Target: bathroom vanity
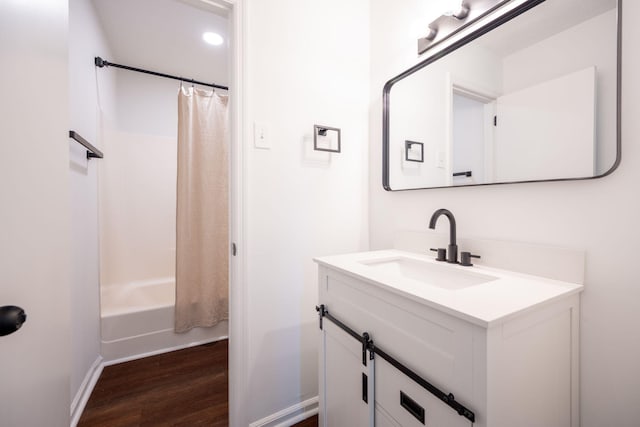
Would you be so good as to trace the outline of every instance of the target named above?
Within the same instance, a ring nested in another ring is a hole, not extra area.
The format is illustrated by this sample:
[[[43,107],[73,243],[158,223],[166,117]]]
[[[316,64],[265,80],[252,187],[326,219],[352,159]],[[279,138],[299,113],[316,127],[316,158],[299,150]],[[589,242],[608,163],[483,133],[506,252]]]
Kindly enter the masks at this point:
[[[319,300],[320,352],[319,375],[320,425],[325,427],[360,426],[421,426],[453,427],[460,426],[501,427],[578,426],[578,371],[579,297],[583,285],[481,266],[466,267],[436,261],[429,255],[397,250],[388,250],[323,257],[315,260],[319,266]]]

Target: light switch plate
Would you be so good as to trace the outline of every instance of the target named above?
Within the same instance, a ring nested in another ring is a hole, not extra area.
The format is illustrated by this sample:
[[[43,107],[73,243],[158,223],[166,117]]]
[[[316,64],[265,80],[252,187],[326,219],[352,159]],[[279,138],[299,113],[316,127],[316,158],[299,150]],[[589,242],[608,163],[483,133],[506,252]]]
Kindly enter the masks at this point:
[[[254,144],[255,148],[264,149],[271,149],[271,144],[269,136],[269,130],[268,125],[264,123],[254,122]]]
[[[437,156],[437,163],[436,167],[439,168],[445,168],[445,166],[446,156],[444,151],[438,151]]]

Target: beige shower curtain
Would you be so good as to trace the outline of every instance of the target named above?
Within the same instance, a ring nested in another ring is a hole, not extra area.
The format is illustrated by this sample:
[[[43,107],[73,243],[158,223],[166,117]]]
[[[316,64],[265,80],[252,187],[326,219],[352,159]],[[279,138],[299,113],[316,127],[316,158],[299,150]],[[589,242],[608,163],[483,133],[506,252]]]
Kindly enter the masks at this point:
[[[178,98],[178,148],[176,242],[176,285],[175,332],[185,332],[195,327],[210,327],[228,318],[228,257],[229,249],[228,226],[228,157],[227,110],[228,96],[189,87],[181,87]]]

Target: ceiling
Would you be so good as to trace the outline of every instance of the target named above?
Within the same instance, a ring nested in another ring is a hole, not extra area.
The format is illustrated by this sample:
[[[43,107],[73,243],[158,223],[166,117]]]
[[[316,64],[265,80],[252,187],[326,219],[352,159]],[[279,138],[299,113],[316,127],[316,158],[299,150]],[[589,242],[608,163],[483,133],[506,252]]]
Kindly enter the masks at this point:
[[[500,56],[506,56],[534,44],[616,7],[616,0],[555,0],[542,3],[530,11],[516,18],[495,31],[491,31],[480,38],[475,43],[484,46]],[[534,29],[534,31],[522,31],[523,28]],[[593,37],[599,37],[595,33]]]
[[[229,81],[228,40],[229,35],[227,19],[212,9],[207,10],[206,3],[202,2],[200,7],[195,7],[197,0],[92,0],[112,52],[112,57],[107,57],[103,54],[96,54],[111,62],[228,86]],[[212,46],[203,42],[202,34],[207,31],[216,32],[224,37],[225,43],[220,46]]]

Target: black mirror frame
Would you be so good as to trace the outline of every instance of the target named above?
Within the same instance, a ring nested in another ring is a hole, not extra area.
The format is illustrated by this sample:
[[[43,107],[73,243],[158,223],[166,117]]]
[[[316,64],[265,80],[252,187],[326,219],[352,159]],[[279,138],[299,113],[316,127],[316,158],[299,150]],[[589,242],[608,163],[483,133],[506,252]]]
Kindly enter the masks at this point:
[[[387,191],[400,191],[451,188],[511,184],[538,182],[551,182],[585,180],[601,178],[609,175],[618,168],[621,161],[621,105],[622,69],[621,65],[622,57],[622,0],[617,0],[617,68],[616,73],[617,77],[616,88],[616,159],[610,169],[599,175],[576,178],[560,178],[540,180],[532,180],[446,186],[398,189],[391,189],[389,181],[389,137],[390,91],[394,84],[432,63],[442,58],[474,40],[542,3],[547,0],[529,0],[495,19],[422,61],[386,82],[383,89],[382,169],[382,186]]]

